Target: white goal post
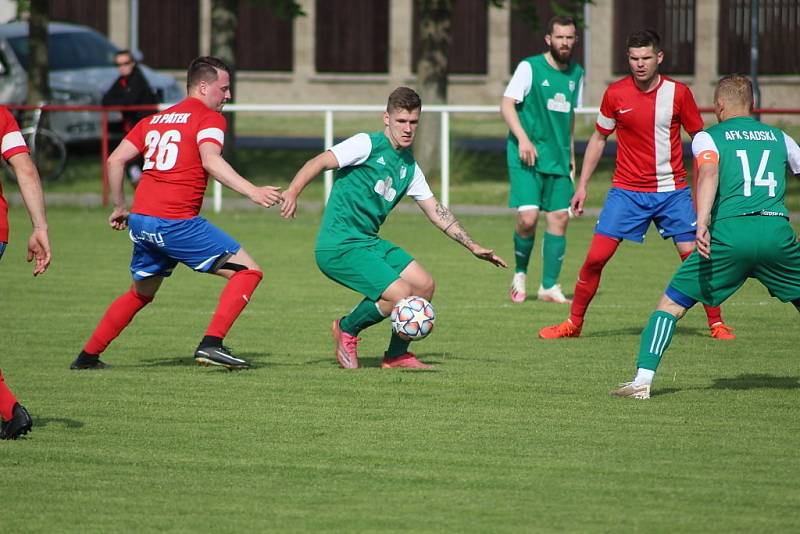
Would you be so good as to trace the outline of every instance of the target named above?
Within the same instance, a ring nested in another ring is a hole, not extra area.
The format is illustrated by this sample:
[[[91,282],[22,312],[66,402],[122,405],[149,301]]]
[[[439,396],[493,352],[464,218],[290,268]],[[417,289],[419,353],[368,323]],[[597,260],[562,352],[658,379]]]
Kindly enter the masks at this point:
[[[326,150],[332,147],[334,143],[334,113],[339,112],[366,112],[381,113],[385,110],[385,106],[377,105],[300,105],[244,104],[230,104],[225,106],[224,111],[229,112],[249,112],[302,113],[316,112],[324,114],[324,145],[321,149]],[[497,113],[497,120],[501,121],[499,106],[423,105],[424,113],[441,113],[440,148],[441,187],[440,198],[441,203],[446,206],[450,204],[450,113]],[[213,212],[220,212],[222,207],[222,185],[215,180],[213,192]],[[324,198],[327,203],[333,183],[333,171],[327,171],[324,178],[325,194]],[[599,108],[593,107],[582,107],[574,109],[576,114],[598,114]]]

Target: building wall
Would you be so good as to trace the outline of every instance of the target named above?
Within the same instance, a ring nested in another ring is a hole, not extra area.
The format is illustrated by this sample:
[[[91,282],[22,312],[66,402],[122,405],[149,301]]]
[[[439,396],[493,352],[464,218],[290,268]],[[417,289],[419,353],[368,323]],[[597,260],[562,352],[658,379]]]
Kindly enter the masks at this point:
[[[307,16],[297,18],[293,24],[293,70],[285,72],[238,70],[236,100],[240,103],[382,103],[387,93],[399,85],[415,86],[416,80],[411,63],[413,0],[389,0],[389,43],[388,72],[381,74],[340,74],[315,72],[316,0],[299,0]],[[450,76],[449,99],[451,103],[484,105],[498,103],[514,65],[510,65],[511,17],[510,9],[491,6],[488,10],[487,55],[487,73],[483,74]],[[606,85],[621,75],[613,73],[613,42],[614,0],[595,0],[585,11],[587,23],[582,57],[575,58],[586,67],[587,75],[584,103],[588,106],[598,106]],[[720,2],[725,0],[696,0],[695,65],[694,74],[675,77],[690,85],[700,106],[712,106],[713,86],[718,78],[718,43]],[[800,107],[800,72],[787,75],[759,76],[763,107]],[[108,33],[111,40],[120,47],[132,47],[130,12],[139,0],[108,0]],[[198,54],[208,54],[210,50],[211,0],[199,0],[199,28],[196,49]],[[544,50],[543,30],[530,34],[530,54],[538,53]],[[16,3],[9,0],[0,0],[0,16],[11,17],[15,13]],[[179,78],[184,78],[183,68],[168,71]],[[76,0],[50,0],[56,2]]]

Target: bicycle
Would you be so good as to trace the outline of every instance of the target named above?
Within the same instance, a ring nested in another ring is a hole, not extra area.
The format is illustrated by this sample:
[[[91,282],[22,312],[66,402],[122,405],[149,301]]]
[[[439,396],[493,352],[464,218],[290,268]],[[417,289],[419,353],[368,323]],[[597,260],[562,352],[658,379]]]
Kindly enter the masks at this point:
[[[43,182],[53,181],[58,179],[64,171],[67,160],[67,150],[64,142],[55,132],[41,126],[42,118],[42,107],[38,107],[33,110],[30,126],[22,127],[21,132],[33,160],[39,172],[40,177]],[[3,159],[3,165],[5,173],[10,179],[16,181],[14,173],[10,166]]]

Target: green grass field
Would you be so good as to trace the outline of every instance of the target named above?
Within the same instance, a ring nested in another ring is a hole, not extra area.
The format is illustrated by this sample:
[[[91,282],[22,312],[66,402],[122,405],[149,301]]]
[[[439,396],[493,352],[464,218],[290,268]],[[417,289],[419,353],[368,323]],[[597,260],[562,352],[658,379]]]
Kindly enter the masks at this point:
[[[208,217],[241,240],[266,271],[265,280],[226,341],[255,367],[235,373],[195,366],[190,357],[210,317],[223,281],[180,268],[103,357],[113,369],[76,373],[67,369],[109,302],[127,287],[130,245],[126,235],[105,228],[106,211],[53,208],[49,212],[54,252],[52,268],[42,279],[31,279],[29,265],[22,260],[28,223],[22,208],[11,208],[12,241],[0,265],[4,350],[0,363],[9,384],[33,414],[35,427],[26,439],[0,443],[3,482],[0,530],[7,532],[261,532],[266,531],[589,532],[798,532],[800,499],[798,314],[792,306],[774,302],[760,285],[751,281],[723,307],[739,338],[731,343],[709,338],[701,309],[692,310],[680,324],[648,402],[609,398],[606,391],[632,375],[640,331],[678,261],[672,246],[652,233],[643,247],[626,243],[607,268],[581,338],[546,342],[535,338],[538,327],[564,319],[567,307],[530,301],[513,306],[505,296],[511,273],[477,261],[418,215],[395,213],[383,234],[408,249],[436,277],[438,323],[433,336],[412,346],[423,361],[437,365],[436,372],[382,371],[377,367],[388,336],[388,323],[363,333],[362,370],[346,371],[336,367],[328,328],[332,319],[348,311],[359,297],[327,280],[314,266],[312,248],[320,216],[306,211],[289,223],[270,212],[226,212]],[[511,260],[511,215],[461,218],[474,237]],[[571,226],[562,282],[569,294],[588,244],[593,220],[575,220]],[[539,283],[540,263],[531,270],[531,285]]]

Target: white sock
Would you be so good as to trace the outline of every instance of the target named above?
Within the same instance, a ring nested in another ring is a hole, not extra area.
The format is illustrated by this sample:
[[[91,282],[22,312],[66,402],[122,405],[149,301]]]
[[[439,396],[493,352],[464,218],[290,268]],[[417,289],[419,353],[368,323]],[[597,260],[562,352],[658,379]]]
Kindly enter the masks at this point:
[[[636,376],[633,381],[634,385],[651,385],[656,371],[642,368],[638,368]]]

